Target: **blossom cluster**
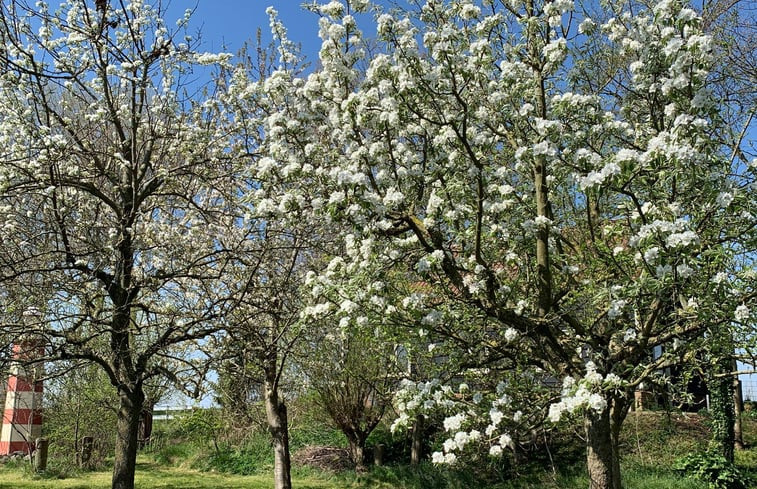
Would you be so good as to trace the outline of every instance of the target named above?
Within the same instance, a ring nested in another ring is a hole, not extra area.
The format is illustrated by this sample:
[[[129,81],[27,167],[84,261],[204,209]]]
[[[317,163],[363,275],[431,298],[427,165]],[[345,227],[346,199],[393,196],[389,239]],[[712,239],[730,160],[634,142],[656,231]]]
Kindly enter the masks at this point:
[[[442,445],[442,450],[432,453],[432,462],[451,464],[457,460],[459,454],[471,446],[486,446],[490,455],[499,457],[505,450],[514,448],[514,442],[510,430],[515,428],[523,419],[524,415],[520,410],[515,410],[506,383],[501,383],[490,393],[479,391],[465,383],[459,383],[455,389],[436,380],[417,382],[404,380],[395,398],[395,407],[400,415],[392,425],[392,430],[405,429],[421,414],[432,417],[436,415],[443,415],[442,425],[448,436]]]
[[[556,423],[566,414],[572,414],[589,410],[599,413],[603,412],[608,406],[605,393],[609,391],[618,390],[623,387],[623,380],[612,372],[604,376],[598,372],[594,363],[590,361],[585,364],[586,374],[581,378],[566,377],[563,381],[560,401],[550,405],[548,417],[551,422]]]

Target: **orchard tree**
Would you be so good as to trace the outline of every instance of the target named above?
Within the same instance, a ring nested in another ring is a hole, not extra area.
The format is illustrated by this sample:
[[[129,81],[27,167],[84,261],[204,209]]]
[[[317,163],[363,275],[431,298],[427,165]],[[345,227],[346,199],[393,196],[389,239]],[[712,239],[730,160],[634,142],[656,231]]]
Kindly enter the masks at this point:
[[[291,462],[289,442],[289,424],[286,400],[288,394],[283,386],[305,330],[311,324],[300,315],[306,299],[302,297],[304,277],[309,267],[317,267],[323,248],[333,235],[320,226],[309,227],[307,222],[285,221],[241,197],[260,187],[261,178],[265,177],[252,162],[261,157],[258,149],[263,135],[261,129],[263,120],[273,108],[260,96],[265,79],[277,59],[271,48],[261,46],[259,32],[255,58],[248,56],[246,49],[240,52],[241,63],[221,73],[217,83],[224,88],[222,95],[226,127],[229,134],[229,154],[238,164],[236,178],[239,190],[236,194],[237,232],[245,238],[235,250],[234,258],[223,272],[228,289],[237,289],[234,309],[226,316],[227,334],[216,350],[223,374],[221,386],[225,399],[232,403],[245,403],[258,394],[264,403],[267,427],[272,439],[274,454],[274,485],[276,489],[291,489]],[[300,71],[300,58],[280,55],[277,62],[293,71]],[[285,27],[276,21],[271,27],[280,34],[285,32]],[[280,50],[283,54],[295,48],[287,43],[287,50]],[[246,412],[248,406],[237,406]]]
[[[554,422],[566,417],[585,426],[588,469],[593,489],[621,487],[617,440],[635,388],[667,366],[693,361],[710,328],[754,325],[755,296],[737,284],[753,282],[754,270],[747,267],[732,275],[731,261],[755,237],[755,162],[731,161],[720,141],[720,103],[707,87],[713,49],[696,12],[677,1],[658,2],[652,9],[639,4],[582,5],[569,1],[428,0],[408,2],[408,8],[377,15],[378,50],[367,50],[355,17],[377,7],[364,0],[320,5],[321,68],[304,78],[283,67],[272,73],[263,86],[269,103],[278,107],[265,119],[264,157],[256,160],[262,186],[252,193],[258,208],[277,216],[338,225],[354,251],[335,258],[312,283],[323,300],[306,311],[316,317],[331,313],[336,295],[382,307],[384,314],[413,314],[428,329],[453,332],[453,339],[480,346],[468,363],[518,357],[532,367],[523,376],[564,379],[561,397],[541,405]],[[444,420],[451,437],[433,460],[454,463],[456,453],[471,442],[486,443],[495,456],[511,443],[503,416],[521,417],[504,381],[496,391],[473,397],[466,410]],[[428,285],[398,300],[387,300],[382,280],[394,268],[409,264],[418,282]],[[588,79],[584,67],[601,62],[603,76]],[[450,405],[442,396],[429,395],[419,406]],[[360,319],[349,307],[336,310],[347,322]]]
[[[163,376],[192,391],[203,377],[196,364],[203,359],[192,353],[192,345],[223,327],[233,286],[220,280],[232,248],[242,241],[229,202],[236,197],[234,172],[224,151],[227,145],[214,94],[196,80],[229,57],[196,52],[190,37],[180,35],[190,13],[178,21],[179,30],[164,22],[162,3],[137,0],[121,2],[70,0],[57,7],[21,0],[4,2],[0,11],[0,55],[4,69],[0,79],[0,139],[3,143],[0,167],[0,219],[3,244],[0,275],[4,287],[43,311],[38,323],[15,330],[44,337],[49,358],[98,364],[116,390],[119,401],[112,488],[133,489],[139,424],[148,381]],[[6,321],[3,329],[13,331],[14,323]]]
[[[286,402],[287,392],[283,387],[291,362],[306,325],[300,319],[302,303],[301,292],[306,263],[311,250],[308,241],[295,234],[275,230],[272,223],[267,223],[262,230],[260,241],[266,248],[246,256],[237,256],[236,263],[227,268],[227,280],[244,283],[244,289],[236,299],[236,306],[225,319],[228,323],[227,336],[218,350],[225,378],[223,382],[230,387],[232,396],[227,396],[228,403],[247,403],[250,395],[233,396],[241,388],[258,387],[264,405],[268,430],[271,436],[274,453],[274,488],[279,489],[292,488],[288,414]]]

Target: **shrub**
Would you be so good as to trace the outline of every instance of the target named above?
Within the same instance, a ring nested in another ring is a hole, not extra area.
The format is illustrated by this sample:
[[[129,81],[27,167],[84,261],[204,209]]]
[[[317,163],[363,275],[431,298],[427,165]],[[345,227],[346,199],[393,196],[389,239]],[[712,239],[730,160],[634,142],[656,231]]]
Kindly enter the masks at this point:
[[[736,466],[727,460],[721,455],[710,452],[704,452],[700,453],[691,453],[678,459],[674,465],[674,469],[681,474],[707,482],[711,489],[747,489],[747,484],[746,476],[739,471]]]
[[[385,448],[383,460],[385,464],[408,464],[410,460],[411,444],[411,440],[408,432],[396,433],[392,433],[386,425],[382,424],[374,430],[368,438],[367,443],[368,450],[370,451],[369,457],[372,457],[372,452],[378,444],[383,444]],[[428,439],[424,437],[424,442]]]
[[[204,447],[199,447],[193,442],[182,441],[174,443],[161,443],[151,444],[149,451],[156,463],[170,466],[175,465],[179,465],[204,451]]]
[[[302,424],[296,427],[290,428],[290,447],[293,452],[301,448],[314,445],[319,446],[329,446],[344,447],[346,444],[346,439],[341,431],[333,427],[331,423],[325,424]]]

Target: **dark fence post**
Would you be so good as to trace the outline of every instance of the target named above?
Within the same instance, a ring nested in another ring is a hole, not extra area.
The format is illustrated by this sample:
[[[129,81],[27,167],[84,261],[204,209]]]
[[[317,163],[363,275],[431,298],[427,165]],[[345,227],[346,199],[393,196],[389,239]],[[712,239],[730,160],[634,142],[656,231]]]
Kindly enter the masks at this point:
[[[48,449],[49,443],[46,438],[37,438],[35,442],[34,463],[34,467],[36,471],[40,472],[45,470],[46,468],[48,456]]]
[[[384,457],[385,448],[385,444],[381,443],[374,446],[374,466],[382,466]]]

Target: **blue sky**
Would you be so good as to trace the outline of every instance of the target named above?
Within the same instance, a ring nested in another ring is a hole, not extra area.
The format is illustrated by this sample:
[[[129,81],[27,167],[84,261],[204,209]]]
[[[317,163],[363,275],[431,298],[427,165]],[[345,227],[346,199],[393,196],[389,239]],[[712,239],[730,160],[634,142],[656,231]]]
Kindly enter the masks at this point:
[[[279,12],[279,16],[287,28],[291,40],[302,44],[304,52],[311,61],[317,54],[320,44],[318,36],[318,16],[301,8],[302,1],[298,0],[173,0],[170,5],[167,21],[172,22],[171,14],[178,19],[187,8],[197,7],[191,23],[192,29],[200,28],[202,33],[202,50],[214,52],[223,50],[224,46],[228,52],[236,53],[246,40],[255,38],[257,29],[261,28],[264,39],[269,39],[270,30],[266,10],[268,6],[272,6]]]

